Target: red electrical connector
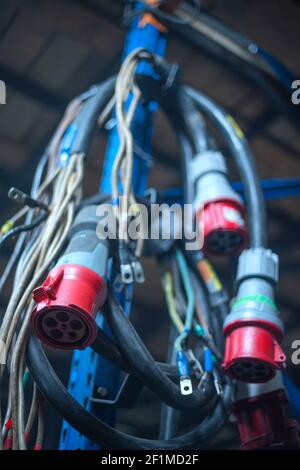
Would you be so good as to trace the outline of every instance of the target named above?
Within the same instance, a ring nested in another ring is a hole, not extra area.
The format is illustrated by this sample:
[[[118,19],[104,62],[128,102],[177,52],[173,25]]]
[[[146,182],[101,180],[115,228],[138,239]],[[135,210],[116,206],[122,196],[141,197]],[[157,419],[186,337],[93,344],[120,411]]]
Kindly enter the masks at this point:
[[[288,401],[285,393],[283,389],[279,389],[240,400],[236,403],[234,411],[238,422],[242,450],[277,449],[289,449],[298,448],[299,444],[298,427],[296,421],[291,418],[288,413]]]
[[[8,450],[12,449],[13,442],[12,433],[13,423],[11,418],[10,418],[6,421],[5,425],[6,431],[7,429],[7,434],[3,444],[4,450]]]
[[[196,219],[198,222],[200,229],[204,231],[204,242],[203,251],[210,255],[229,255],[239,253],[248,244],[248,236],[244,221],[244,209],[242,201],[238,194],[232,188],[228,179],[227,170],[224,158],[220,152],[214,151],[208,151],[195,157],[192,161],[190,170],[194,180],[195,188],[195,198],[194,202]]]
[[[33,448],[33,451],[42,451],[42,444],[38,443],[36,443]]]
[[[224,328],[224,332],[226,339],[226,344],[223,368],[232,378],[247,382],[256,383],[263,383],[275,376],[276,371],[284,366],[286,359],[285,355],[279,344],[282,338],[283,334],[282,330],[274,324],[257,319],[236,321],[229,324]]]
[[[93,343],[97,333],[96,316],[106,300],[106,284],[105,280],[108,255],[108,240],[98,240],[96,230],[99,219],[96,215],[97,206],[89,206],[84,208],[78,213],[70,232],[70,242],[64,254],[49,274],[42,285],[34,290],[33,297],[36,303],[31,319],[31,327],[38,338],[49,346],[62,349],[84,349]]]
[[[83,349],[93,343],[96,337],[97,332],[97,328],[95,320],[97,313],[104,303],[106,296],[106,283],[99,275],[86,267],[74,264],[58,266],[51,271],[43,285],[35,289],[32,296],[37,304],[33,312],[31,320],[31,325],[36,335],[46,344],[52,347],[64,349]]]
[[[206,203],[196,214],[197,220],[203,223],[204,227],[204,251],[208,254],[214,255],[219,254],[225,255],[240,252],[247,244],[248,240],[248,236],[243,217],[244,208],[240,202],[232,200],[221,199]]]
[[[274,295],[274,286],[278,278],[278,256],[265,248],[252,248],[243,252],[240,256],[237,276],[238,292],[230,313],[226,318],[224,326],[224,334],[226,339],[223,369],[231,378],[250,383],[261,383],[269,381],[275,374],[277,370],[285,367],[286,357],[280,346],[283,335],[283,326],[277,309],[273,299]]]

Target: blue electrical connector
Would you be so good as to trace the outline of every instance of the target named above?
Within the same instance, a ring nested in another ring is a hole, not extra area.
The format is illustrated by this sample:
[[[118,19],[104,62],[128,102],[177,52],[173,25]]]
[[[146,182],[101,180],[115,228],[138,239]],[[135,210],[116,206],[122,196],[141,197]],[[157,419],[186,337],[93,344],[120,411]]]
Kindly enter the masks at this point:
[[[214,366],[213,361],[213,356],[212,352],[209,348],[205,347],[203,353],[203,359],[204,367],[204,371],[210,374],[213,373]]]
[[[180,387],[182,395],[188,395],[192,393],[193,393],[192,382],[191,383],[190,373],[190,369],[188,360],[186,354],[182,351],[177,351],[177,364],[178,372],[180,380]]]
[[[182,351],[178,351],[177,354],[177,364],[179,376],[180,378],[183,377],[189,377],[190,375],[190,370],[188,360],[184,352]]]

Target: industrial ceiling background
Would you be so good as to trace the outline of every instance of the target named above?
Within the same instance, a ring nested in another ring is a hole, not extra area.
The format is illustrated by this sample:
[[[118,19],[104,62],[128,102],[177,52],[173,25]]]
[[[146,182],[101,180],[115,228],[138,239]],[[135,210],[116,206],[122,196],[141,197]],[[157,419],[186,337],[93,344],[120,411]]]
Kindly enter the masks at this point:
[[[29,189],[35,166],[70,99],[90,86],[117,71],[120,61],[124,31],[122,24],[122,4],[117,0],[0,0],[0,79],[5,81],[7,86],[7,104],[0,107],[0,186],[1,220],[5,220],[15,209],[12,202],[7,199],[7,191],[13,185],[25,191]],[[201,49],[197,49],[179,37],[172,35],[168,47],[168,60],[178,62],[182,68],[185,81],[204,91],[230,111],[245,131],[257,161],[262,178],[300,176],[300,132],[285,119],[251,82],[245,80],[239,72],[217,61]],[[300,2],[295,0],[213,0],[204,2],[206,9],[234,29],[257,42],[295,72],[296,78],[300,78]],[[285,348],[292,377],[300,384],[299,368],[290,363],[292,341],[300,338],[300,229],[300,199],[290,199],[268,202],[270,247],[281,255],[281,278],[276,298],[286,326]],[[165,357],[168,333],[168,322],[157,270],[153,263],[146,261],[147,285],[137,290],[133,318],[138,329],[156,358],[162,361]],[[151,173],[150,186],[161,188],[180,185],[180,166],[176,140],[160,114],[156,122],[154,150],[155,166]],[[157,430],[159,406],[152,396],[145,394],[141,400],[149,402],[146,410],[138,407],[132,412],[120,411],[122,429],[152,437]],[[97,192],[105,145],[104,135],[95,137],[86,174],[86,195]],[[235,443],[235,428],[230,424],[213,443],[213,447],[231,448]],[[46,447],[57,447],[58,418],[53,412],[48,424]],[[70,354],[54,352],[50,355],[65,377]],[[8,258],[11,246],[1,253],[1,270]],[[0,299],[2,312],[7,300],[7,292]]]

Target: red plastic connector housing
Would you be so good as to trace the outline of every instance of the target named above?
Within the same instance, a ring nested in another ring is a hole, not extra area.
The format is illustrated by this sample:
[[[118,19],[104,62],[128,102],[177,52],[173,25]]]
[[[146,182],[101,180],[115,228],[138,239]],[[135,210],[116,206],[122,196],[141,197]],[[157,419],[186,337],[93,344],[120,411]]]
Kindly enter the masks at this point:
[[[233,378],[248,383],[262,383],[266,382],[275,376],[276,371],[285,367],[286,357],[279,344],[282,338],[283,334],[282,330],[272,323],[259,319],[250,319],[248,320],[237,320],[225,326],[224,331],[226,342],[223,368],[226,373]]]
[[[289,449],[298,448],[299,444],[298,427],[297,423],[288,414],[288,401],[283,389],[278,390],[241,400],[236,403],[234,411],[238,422],[242,450],[277,449]]]
[[[68,265],[61,265],[53,269],[49,274],[43,285],[35,289],[33,293],[33,298],[36,302],[36,306],[32,314],[31,323],[32,330],[39,339],[50,347],[62,349],[83,349],[94,343],[97,333],[97,326],[95,320],[97,313],[104,303],[106,296],[106,283],[97,273],[83,266],[74,264]]]
[[[240,253],[248,244],[248,234],[245,225],[243,215],[243,206],[236,201],[230,200],[219,200],[217,201],[211,201],[205,204],[204,207],[197,212],[196,216],[199,222],[204,229],[204,252],[209,255],[227,255]]]

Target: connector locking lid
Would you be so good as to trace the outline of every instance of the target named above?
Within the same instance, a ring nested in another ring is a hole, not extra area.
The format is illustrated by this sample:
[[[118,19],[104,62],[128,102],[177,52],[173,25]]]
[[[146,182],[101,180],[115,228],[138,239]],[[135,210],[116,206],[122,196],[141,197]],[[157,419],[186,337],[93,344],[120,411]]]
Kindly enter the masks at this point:
[[[244,279],[250,277],[262,277],[267,279],[275,283],[278,281],[278,277],[279,265],[278,255],[272,252],[271,250],[263,248],[252,248],[245,250],[241,253],[238,264],[237,281],[239,283]]]

